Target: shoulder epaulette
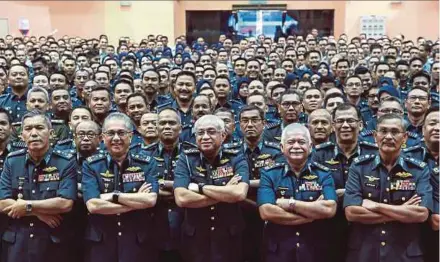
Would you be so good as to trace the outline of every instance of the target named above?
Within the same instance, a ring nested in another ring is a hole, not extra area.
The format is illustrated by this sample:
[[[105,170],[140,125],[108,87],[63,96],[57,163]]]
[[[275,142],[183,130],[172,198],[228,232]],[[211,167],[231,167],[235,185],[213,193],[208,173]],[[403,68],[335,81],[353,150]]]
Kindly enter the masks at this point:
[[[407,132],[408,136],[408,137],[415,138],[416,139],[421,137],[416,133],[412,132],[411,132]]]
[[[263,169],[266,170],[270,170],[274,169],[283,168],[285,167],[285,163],[276,162],[276,163],[271,166],[267,166]]]
[[[223,145],[223,148],[228,149],[236,148],[241,146],[242,144],[241,140],[240,142],[235,142],[227,143]]]
[[[0,99],[2,99],[6,98],[9,94],[2,94],[1,96],[0,94]]]
[[[100,152],[100,153],[93,155],[87,158],[87,161],[88,163],[92,163],[102,159],[105,159],[105,154]]]
[[[12,142],[12,146],[18,148],[25,148],[27,147],[25,142],[23,141],[14,141],[16,142]]]
[[[57,143],[57,145],[60,145],[70,143],[74,140],[72,139],[68,138],[70,139],[59,140]]]
[[[26,154],[27,149],[26,151],[26,149],[21,149],[16,151],[15,151],[8,154],[8,157],[12,157]]]
[[[365,107],[360,110],[362,112],[367,112],[371,110],[367,107]]]
[[[192,128],[193,126],[193,124],[189,123],[191,124],[186,124],[182,126],[182,129],[187,128]]]
[[[424,166],[428,165],[424,162],[413,158],[403,158],[408,162],[409,162],[415,166],[420,168],[422,169],[426,167]]]
[[[140,161],[148,163],[151,161],[151,157],[143,154],[131,154],[131,156],[132,158],[137,160]]]
[[[168,102],[158,105],[157,106],[158,111],[160,109],[162,109],[166,107],[171,105],[172,103],[172,101],[168,101]]]
[[[53,153],[66,159],[70,160],[73,156],[74,155],[69,152],[67,152],[60,150],[54,150]]]
[[[404,147],[403,152],[410,152],[420,149],[422,149],[422,146],[420,145],[416,145],[411,147],[405,148]]]
[[[64,120],[60,119],[51,119],[51,123],[54,124],[63,124],[66,122]]]
[[[374,131],[375,130],[365,130],[361,132],[360,135],[363,136],[368,136],[373,135]]]
[[[267,129],[271,129],[281,126],[281,123],[279,122],[276,122],[272,123],[268,123],[266,126]]]
[[[191,149],[186,149],[182,151],[186,154],[189,154],[200,153],[199,149],[197,148],[189,148]]]
[[[324,171],[328,171],[327,172],[331,170],[327,167],[317,162],[313,161],[312,164],[314,166]]]
[[[235,155],[238,154],[239,150],[231,149],[224,149],[223,152],[226,153]]]
[[[335,145],[334,144],[334,143],[330,141],[328,142],[322,143],[315,146],[316,151],[317,150],[330,147]]]
[[[378,148],[377,144],[368,142],[369,141],[360,141],[360,143],[359,141],[360,145],[368,146],[371,147]]]
[[[197,148],[197,145],[187,141],[184,141],[180,144],[186,148]]]
[[[276,149],[280,149],[280,144],[278,143],[270,142],[268,141],[264,141],[264,145],[265,145],[269,147],[275,148]]]
[[[362,155],[358,157],[357,157],[353,160],[355,164],[359,164],[365,162],[373,160],[373,159],[377,156],[372,154],[368,154],[366,155]]]

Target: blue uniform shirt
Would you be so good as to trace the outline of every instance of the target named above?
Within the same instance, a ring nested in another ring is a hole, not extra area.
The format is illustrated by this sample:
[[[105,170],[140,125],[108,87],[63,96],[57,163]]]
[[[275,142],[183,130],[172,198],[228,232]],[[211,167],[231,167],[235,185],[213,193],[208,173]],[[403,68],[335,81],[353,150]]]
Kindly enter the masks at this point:
[[[21,97],[19,97],[11,92],[11,93],[3,95],[0,96],[0,107],[5,109],[6,110],[10,113],[12,119],[12,123],[19,122],[21,122],[21,119],[26,112],[27,112],[26,105],[27,97],[27,93]]]
[[[314,161],[308,160],[308,161],[297,177],[287,164],[279,163],[273,167],[264,169],[261,174],[260,185],[258,192],[258,205],[270,204],[275,205],[278,198],[291,198],[302,201],[309,202],[314,201],[323,195],[325,200],[337,200],[334,182],[329,169]],[[284,261],[328,261],[328,245],[332,235],[324,233],[328,230],[328,221],[324,220],[317,220],[309,223],[293,226],[287,226],[270,222],[267,223],[264,231],[266,254],[264,255],[267,262]]]
[[[9,154],[5,162],[0,182],[0,199],[44,200],[59,197],[72,200],[76,199],[77,194],[76,173],[77,165],[75,160],[71,154],[67,154],[63,152],[54,150],[50,148],[46,153],[42,161],[38,164],[34,163],[24,149]],[[25,216],[19,219],[10,219],[7,227],[3,235],[2,255],[4,255],[5,261],[23,262],[34,261],[59,261],[68,256],[67,251],[69,243],[73,236],[72,226],[73,226],[70,213],[62,215],[63,219],[61,225],[56,228],[52,228],[40,220],[35,216]]]
[[[420,205],[432,210],[432,188],[429,182],[429,169],[426,163],[400,155],[394,167],[388,172],[381,162],[380,155],[364,155],[355,159],[350,169],[344,197],[344,208],[350,206],[361,206],[364,199],[369,199],[376,202],[393,205],[401,205],[407,201],[416,194],[422,198]],[[348,241],[347,261],[365,262],[377,261],[380,256],[380,261],[423,261],[420,235],[421,231],[421,224],[392,222],[377,224],[365,224],[353,222],[351,226]]]
[[[85,261],[97,262],[112,261],[144,261],[147,256],[153,261],[155,260],[153,213],[152,208],[148,209],[139,209],[117,215],[104,215],[92,214],[88,216],[88,225],[85,233],[86,247],[86,254]],[[158,182],[157,178],[154,174],[154,168],[156,164],[153,158],[139,154],[129,152],[127,157],[123,162],[120,168],[108,153],[94,155],[88,158],[84,161],[82,169],[83,175],[82,181],[83,197],[85,203],[91,199],[96,198],[100,198],[100,194],[118,191],[125,193],[134,193],[138,191],[144,182],[151,184],[152,187],[151,192],[158,193]]]
[[[162,109],[167,108],[171,108],[176,109],[180,116],[182,126],[189,124],[190,124],[193,117],[192,118],[192,113],[191,106],[187,112],[184,112],[180,109],[178,104],[176,100],[175,100],[162,104],[158,105],[157,108],[157,112],[160,112]]]
[[[212,206],[200,208],[189,208],[185,209],[185,214],[182,226],[182,255],[185,261],[199,262],[214,261],[237,262],[241,261],[241,250],[242,238],[241,234],[244,227],[244,223],[240,208],[238,203],[232,203],[220,202]],[[203,155],[197,148],[185,150],[179,157],[175,171],[174,188],[182,187],[187,188],[190,183],[204,183],[208,185],[223,186],[235,175],[239,174],[242,178],[240,182],[249,183],[249,167],[244,157],[236,150],[232,150],[222,149],[213,163],[209,163]]]

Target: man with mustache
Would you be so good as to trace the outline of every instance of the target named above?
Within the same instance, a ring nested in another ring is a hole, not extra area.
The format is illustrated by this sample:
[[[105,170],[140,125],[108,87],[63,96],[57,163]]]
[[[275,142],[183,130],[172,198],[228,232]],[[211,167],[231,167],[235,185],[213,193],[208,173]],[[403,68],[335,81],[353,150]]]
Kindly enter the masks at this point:
[[[308,120],[308,128],[311,136],[313,148],[320,144],[328,142],[332,133],[331,114],[325,109],[316,109],[309,115]]]
[[[96,154],[90,157],[84,162],[82,170],[83,175],[82,182],[84,202],[89,213],[85,238],[85,261],[144,261],[147,256],[150,261],[157,261],[157,253],[154,244],[153,208],[156,204],[157,196],[159,188],[157,178],[153,172],[157,162],[151,157],[129,151],[133,127],[129,117],[121,113],[113,113],[105,119],[102,129],[103,138],[107,153],[101,154]]]
[[[150,112],[158,112],[158,107],[170,101],[168,97],[159,95],[159,91],[161,83],[161,79],[160,75],[156,70],[151,69],[146,71],[142,75],[142,82],[143,88],[147,102],[147,107]]]
[[[176,205],[173,194],[174,174],[177,160],[179,156],[188,144],[179,142],[179,135],[182,129],[181,121],[177,112],[171,108],[165,108],[158,114],[157,127],[159,135],[159,141],[142,148],[142,152],[155,158],[157,165],[155,172],[159,178],[159,196],[156,208],[155,221],[155,226],[157,234],[156,242],[159,249],[159,261],[168,262],[182,261],[179,253],[180,243],[180,235],[181,225],[183,218],[183,210]]]
[[[3,214],[7,214],[10,218],[2,239],[2,256],[7,261],[13,261],[22,262],[31,260],[36,261],[60,261],[70,257],[69,250],[72,239],[71,229],[73,225],[71,218],[67,213],[71,213],[73,202],[77,196],[76,172],[77,164],[72,154],[54,150],[50,146],[49,141],[50,133],[53,132],[49,118],[40,112],[33,110],[23,116],[22,124],[23,128],[22,136],[28,150],[23,149],[10,154],[5,162],[0,183],[0,208]]]
[[[401,152],[401,146],[407,138],[404,119],[400,116],[395,114],[386,114],[378,118],[376,131],[374,136],[379,148],[378,154],[367,154],[355,158],[350,168],[343,204],[346,217],[350,223],[346,261],[351,262],[377,261],[379,257],[381,261],[423,261],[423,254],[421,234],[422,223],[428,219],[429,214],[432,210],[432,188],[430,184],[430,170],[427,164],[413,158],[409,158]]]
[[[132,145],[139,143],[142,143],[143,141],[142,133],[140,131],[140,122],[143,114],[147,113],[148,111],[147,104],[145,96],[139,93],[133,93],[128,96],[126,100],[127,102],[126,110],[126,114],[131,118],[134,124],[135,128],[133,131],[133,134]]]
[[[69,117],[69,139],[59,140],[57,143],[55,147],[56,150],[73,150],[76,148],[75,143],[73,138],[74,136],[74,131],[77,125],[83,121],[88,121],[92,120],[92,114],[89,108],[83,106],[79,106],[79,107],[72,109],[72,110]]]
[[[332,126],[335,133],[336,141],[320,144],[315,147],[315,151],[312,155],[312,159],[330,169],[331,173],[333,177],[338,198],[339,207],[334,219],[332,219],[332,225],[331,230],[334,230],[335,241],[332,241],[331,255],[335,261],[342,261],[345,254],[347,227],[348,225],[342,210],[342,198],[344,194],[346,182],[348,178],[349,168],[354,159],[359,156],[369,154],[376,154],[378,148],[375,144],[363,141],[359,141],[358,135],[363,126],[359,110],[353,105],[349,103],[345,103],[338,106],[332,113]]]
[[[261,218],[267,222],[264,231],[264,261],[270,262],[305,261],[331,261],[329,257],[329,247],[330,241],[334,241],[334,236],[328,232],[330,225],[328,220],[336,214],[337,200],[334,182],[329,169],[314,161],[309,158],[312,148],[310,135],[308,129],[303,125],[296,122],[285,127],[282,133],[281,144],[281,150],[287,163],[280,163],[272,167],[265,168],[261,173],[260,186],[258,190],[258,205]]]
[[[379,87],[375,86],[373,86],[366,91],[367,99],[368,106],[361,109],[361,112],[362,118],[365,122],[365,126],[368,126],[368,123],[374,119],[375,119],[374,122],[377,118],[377,113],[379,105],[379,99],[378,95]]]
[[[194,126],[194,123],[200,118],[205,115],[212,114],[212,107],[211,102],[208,96],[204,95],[199,95],[195,97],[193,102],[192,109],[193,118],[190,124],[186,125],[182,127],[182,131],[180,135],[180,141],[185,142],[187,142],[195,144],[196,138]]]
[[[105,119],[109,114],[111,106],[111,95],[109,89],[104,87],[98,86],[91,91],[89,99],[89,106],[92,112],[93,120],[101,126],[102,126],[103,123]]]
[[[183,71],[178,74],[176,80],[172,88],[172,92],[174,95],[175,100],[158,106],[158,111],[164,108],[169,107],[176,109],[180,116],[182,121],[182,125],[190,124],[192,117],[192,111],[193,95],[195,91],[196,87],[196,76],[191,72],[187,71]]]
[[[203,262],[201,261],[237,262],[242,261],[241,243],[244,223],[238,203],[246,198],[249,180],[249,168],[244,156],[237,151],[222,148],[222,144],[226,136],[224,123],[219,117],[212,115],[205,115],[196,121],[195,126],[197,148],[184,150],[177,162],[174,175],[174,194],[177,206],[186,209],[182,226],[181,253],[184,261]]]
[[[10,114],[12,118],[12,123],[21,122],[21,118],[26,112],[26,104],[28,89],[29,76],[27,67],[23,65],[16,64],[11,66],[8,73],[8,84],[11,88],[11,92],[0,96],[0,107],[6,109]]]
[[[125,114],[127,113],[127,97],[135,91],[132,90],[134,90],[132,82],[129,81],[124,79],[120,79],[115,83],[114,88],[114,110]]]
[[[69,138],[69,129],[67,125],[69,121],[69,117],[72,110],[72,102],[71,97],[69,93],[66,89],[60,88],[55,88],[51,94],[51,121],[54,128],[57,132],[54,135],[52,139],[57,141]],[[62,129],[63,133],[58,132]]]
[[[243,104],[237,100],[231,100],[230,97],[231,89],[231,85],[228,77],[223,76],[219,76],[214,79],[213,83],[213,87],[217,97],[218,103],[214,106],[216,110],[217,109],[222,107],[226,108],[231,109],[234,114],[234,115],[239,113],[241,107],[243,107]]]
[[[425,259],[430,262],[439,261],[438,247],[439,243],[439,165],[440,132],[440,117],[439,108],[435,107],[429,109],[425,116],[423,128],[423,133],[424,143],[421,143],[412,147],[403,149],[403,152],[409,157],[417,159],[427,163],[430,169],[431,173],[430,181],[433,188],[433,211],[428,220],[430,228],[425,231],[424,240],[424,244],[426,248],[426,254]]]

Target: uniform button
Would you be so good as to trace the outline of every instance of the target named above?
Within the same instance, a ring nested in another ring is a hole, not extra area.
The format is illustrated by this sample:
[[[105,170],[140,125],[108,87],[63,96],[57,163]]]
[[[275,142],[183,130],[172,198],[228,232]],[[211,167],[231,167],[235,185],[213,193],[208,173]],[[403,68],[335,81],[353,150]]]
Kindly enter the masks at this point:
[[[385,204],[386,203],[389,201],[386,199],[383,200]]]
[[[33,227],[35,225],[32,223],[30,223],[30,227]]]
[[[136,192],[138,190],[135,188],[133,188],[133,192]]]
[[[172,212],[172,209],[168,209],[168,212]]]
[[[381,233],[381,234],[385,235],[386,231],[382,230]]]
[[[387,244],[385,242],[381,242],[381,246],[385,246]]]
[[[118,232],[118,235],[121,236],[122,234],[122,232]]]
[[[32,234],[30,234],[30,238],[33,238],[35,236]]]
[[[296,193],[300,192],[298,191],[300,190],[295,190]]]
[[[371,197],[373,195],[370,193],[368,193],[368,197]]]
[[[18,189],[21,190],[24,188],[20,186],[19,185]]]
[[[296,232],[296,236],[300,236],[300,233],[298,232]]]
[[[35,190],[32,190],[32,193],[35,194]]]
[[[388,182],[390,179],[390,177],[387,177]]]
[[[118,216],[120,216],[120,213],[117,213],[119,214],[115,214]]]
[[[215,206],[211,206],[211,210],[215,210]]]
[[[406,201],[406,198],[404,197],[402,197],[402,201]]]
[[[225,183],[223,180],[222,185],[226,185],[226,181]]]
[[[311,200],[313,200],[313,197],[311,196],[308,198]]]
[[[117,222],[117,225],[120,226],[121,226],[121,222]]]
[[[51,190],[49,189],[51,188],[47,187],[47,191]]]
[[[299,247],[300,247],[300,243],[297,243],[296,246]]]
[[[386,192],[389,192],[391,190],[388,188],[386,188]]]
[[[211,231],[214,231],[215,229],[215,227],[211,227]]]
[[[215,218],[213,215],[211,218],[212,221],[216,219]]]

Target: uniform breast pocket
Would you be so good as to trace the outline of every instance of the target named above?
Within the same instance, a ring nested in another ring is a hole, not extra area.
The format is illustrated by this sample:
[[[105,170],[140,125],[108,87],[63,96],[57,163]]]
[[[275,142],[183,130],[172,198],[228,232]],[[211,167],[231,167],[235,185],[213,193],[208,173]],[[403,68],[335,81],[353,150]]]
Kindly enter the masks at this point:
[[[317,199],[322,193],[322,185],[319,184],[317,180],[312,180],[310,181],[305,181],[299,186],[299,190],[301,193],[301,198],[306,201],[313,201]]]
[[[213,179],[213,184],[217,186],[223,186],[227,184],[233,176],[228,176],[230,177],[225,177]]]
[[[124,183],[123,188],[124,186],[124,192],[127,193],[133,193],[138,192],[141,187],[143,183],[144,182],[141,181],[137,182],[132,182]]]
[[[59,187],[59,181],[53,181],[51,182],[47,182],[41,183],[39,184],[40,192],[40,198],[43,199],[48,199],[53,198],[57,196],[57,191]]]
[[[276,189],[276,197],[279,198],[290,198],[294,196],[293,194],[293,190],[292,190],[288,187],[282,186],[278,186]]]
[[[369,199],[376,202],[380,202],[380,186],[378,182],[364,182],[363,187],[363,198],[365,199]]]
[[[304,201],[314,201],[319,198],[319,197],[321,194],[321,190],[315,190],[311,191],[305,191],[301,193],[301,196]]]

